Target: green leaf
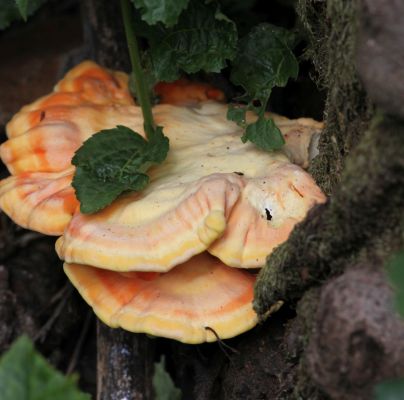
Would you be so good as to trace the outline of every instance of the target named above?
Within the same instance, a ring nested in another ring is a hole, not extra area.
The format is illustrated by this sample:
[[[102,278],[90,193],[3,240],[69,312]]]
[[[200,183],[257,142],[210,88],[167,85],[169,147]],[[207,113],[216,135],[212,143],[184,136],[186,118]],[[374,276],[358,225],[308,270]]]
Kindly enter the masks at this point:
[[[298,63],[291,49],[294,37],[290,32],[282,28],[270,24],[264,23],[255,27],[247,36],[240,40],[237,56],[232,63],[232,69],[230,79],[234,84],[242,86],[250,97],[250,99],[259,99],[265,106],[274,86],[285,86],[289,78],[296,78],[298,73]]]
[[[20,15],[17,8],[14,0],[2,0],[2,3],[0,7],[0,30],[6,29],[13,21],[20,19]]]
[[[255,123],[248,125],[242,138],[243,142],[250,141],[266,151],[279,149],[284,145],[284,138],[272,119],[265,119],[264,114],[272,89],[276,86],[285,86],[289,78],[296,78],[298,73],[298,63],[291,49],[295,41],[295,35],[287,30],[267,23],[263,23],[253,28],[247,36],[240,40],[237,55],[233,62],[230,79],[234,83],[243,87],[246,92],[245,97],[249,102],[246,108],[255,112],[259,117]],[[227,118],[236,122],[241,126],[245,126],[242,120],[243,116],[242,112],[229,110]],[[251,100],[259,100],[258,106]]]
[[[252,28],[260,23],[265,22],[267,16],[258,9],[255,6],[258,0],[219,0],[220,6],[224,13],[236,23],[239,34],[243,36],[249,32]]]
[[[267,119],[263,116],[259,116],[256,122],[248,125],[244,134],[241,139],[245,143],[246,141],[250,141],[260,148],[266,151],[276,150],[281,148],[285,142],[281,132],[274,122],[271,118]]]
[[[142,34],[148,39],[150,46],[149,53],[155,78],[158,81],[172,81],[180,77],[180,70],[190,73],[195,73],[199,71],[212,72],[218,72],[226,66],[227,60],[231,60],[235,57],[237,46],[237,32],[235,24],[224,16],[214,3],[206,4],[202,1],[190,1],[189,7],[181,14],[177,24],[171,28],[167,28],[160,24],[156,25],[153,29],[148,29]]]
[[[244,127],[246,126],[246,112],[247,110],[245,106],[235,106],[231,104],[228,107],[227,115],[227,119],[229,120],[237,123],[237,125]]]
[[[404,399],[404,379],[396,379],[394,380],[387,381],[380,384],[376,385],[374,393],[375,395],[374,400],[400,400]]]
[[[22,17],[25,21],[31,15],[41,6],[47,1],[45,0],[1,0],[0,13],[0,30],[8,28],[12,22],[20,20]]]
[[[36,352],[30,340],[26,337],[22,336],[14,343],[7,353],[4,354],[0,360],[0,394],[1,400],[90,400],[90,396],[78,390],[76,383],[76,378],[71,376],[66,377],[54,369],[40,354]]]
[[[139,134],[124,126],[118,126],[113,129],[103,130],[89,138],[75,154],[71,163],[76,166],[76,172],[72,184],[76,191],[76,195],[81,204],[81,213],[92,213],[100,210],[108,205],[124,191],[142,191],[149,182],[149,177],[144,173],[151,165],[163,162],[167,155],[169,144],[168,138],[164,136],[161,126],[155,129],[151,138],[148,142]]]
[[[77,166],[73,182],[73,186],[76,191],[76,195],[81,204],[80,211],[83,213],[93,213],[102,209],[113,202],[120,194],[127,190],[134,190],[141,191],[146,187],[149,181],[149,177],[146,174],[136,173],[131,177],[131,181],[127,186],[125,183],[117,181],[106,181],[99,178],[93,171]]]
[[[29,0],[15,0],[16,3],[20,14],[24,20],[25,22],[27,19],[28,15],[28,4]]]
[[[393,257],[393,258],[389,263],[387,267],[389,277],[392,284],[395,290],[395,300],[396,308],[400,315],[404,317],[404,251],[402,251]]]
[[[146,21],[149,25],[153,25],[161,21],[165,26],[170,27],[176,24],[180,15],[183,10],[187,8],[189,0],[132,0],[136,8],[140,11],[142,20]]]
[[[166,357],[162,356],[160,362],[154,364],[154,374],[152,380],[153,387],[155,396],[155,400],[181,400],[181,393],[180,389],[176,388],[170,376],[167,372],[165,368],[165,358]]]
[[[17,6],[19,12],[24,21],[27,21],[28,17],[37,11],[47,0],[15,0],[15,2]]]

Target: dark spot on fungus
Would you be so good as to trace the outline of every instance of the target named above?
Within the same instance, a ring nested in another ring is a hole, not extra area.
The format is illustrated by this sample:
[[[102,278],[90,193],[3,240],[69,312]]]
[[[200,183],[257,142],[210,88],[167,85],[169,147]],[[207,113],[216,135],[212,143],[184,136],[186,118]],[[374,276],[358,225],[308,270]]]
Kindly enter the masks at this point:
[[[299,196],[303,198],[304,197],[302,193],[292,184],[289,185],[291,189],[295,191]]]
[[[45,111],[41,111],[40,116],[40,122],[44,120],[45,118],[45,114],[46,116]]]
[[[244,176],[244,173],[240,172],[238,172],[234,171],[234,173],[240,176]]]
[[[266,207],[265,210],[266,214],[266,218],[269,222],[270,221],[272,220],[272,216],[270,212]]]

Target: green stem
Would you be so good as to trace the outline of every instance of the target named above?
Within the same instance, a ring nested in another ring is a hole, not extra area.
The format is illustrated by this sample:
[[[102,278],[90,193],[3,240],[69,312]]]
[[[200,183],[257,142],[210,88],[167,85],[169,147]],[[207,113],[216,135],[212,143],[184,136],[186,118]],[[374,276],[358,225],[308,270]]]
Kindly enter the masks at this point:
[[[144,128],[148,141],[153,140],[154,137],[155,127],[150,100],[145,82],[146,82],[143,70],[140,63],[140,56],[135,32],[133,27],[132,6],[129,0],[121,0],[121,7],[125,31],[133,73],[137,99],[141,107],[144,121]]]

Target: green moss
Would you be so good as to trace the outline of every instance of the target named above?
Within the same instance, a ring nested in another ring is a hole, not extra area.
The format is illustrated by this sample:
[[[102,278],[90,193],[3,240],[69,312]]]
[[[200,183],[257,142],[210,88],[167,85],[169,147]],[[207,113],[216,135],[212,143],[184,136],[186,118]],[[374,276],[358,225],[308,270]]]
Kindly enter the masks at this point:
[[[300,298],[303,289],[317,280],[321,281],[331,274],[342,270],[344,265],[354,258],[349,249],[353,247],[357,248],[356,243],[338,243],[339,249],[333,248],[336,244],[335,238],[350,232],[352,222],[356,220],[355,210],[348,210],[354,200],[343,191],[354,189],[356,179],[363,180],[354,170],[362,167],[366,176],[368,167],[354,162],[345,168],[346,157],[355,147],[368,127],[373,108],[360,83],[355,66],[355,49],[358,15],[358,1],[332,0],[321,2],[314,0],[298,0],[297,11],[302,25],[307,35],[309,45],[305,56],[312,61],[316,72],[316,81],[318,86],[326,90],[327,95],[324,116],[326,126],[319,143],[320,154],[312,163],[310,171],[324,192],[329,195],[338,187],[344,168],[346,181],[341,193],[345,193],[341,200],[333,199],[331,204],[317,207],[306,221],[295,228],[288,241],[273,252],[261,273],[256,288],[256,309],[262,311],[269,305],[265,300]],[[380,153],[377,148],[373,158],[375,163],[380,157]],[[366,153],[375,144],[363,144]],[[353,226],[351,237],[361,236]],[[336,252],[345,257],[333,257]],[[320,266],[319,271],[313,271],[314,266]],[[342,226],[346,217],[348,226]],[[364,228],[359,220],[358,229]]]
[[[306,57],[312,61],[316,72],[316,83],[327,92],[324,116],[326,126],[319,144],[320,154],[313,162],[310,168],[311,173],[325,193],[329,195],[339,182],[344,165],[345,157],[358,142],[359,138],[366,128],[373,111],[371,103],[363,89],[358,77],[355,65],[355,49],[357,26],[357,17],[358,1],[330,0],[323,2],[312,0],[299,0],[297,10],[302,24],[308,37],[309,45],[306,52]]]

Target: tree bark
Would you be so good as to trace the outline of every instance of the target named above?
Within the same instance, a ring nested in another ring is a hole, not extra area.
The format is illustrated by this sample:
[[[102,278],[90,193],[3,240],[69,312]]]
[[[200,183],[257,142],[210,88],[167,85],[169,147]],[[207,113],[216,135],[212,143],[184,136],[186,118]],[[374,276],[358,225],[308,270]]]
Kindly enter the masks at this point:
[[[86,56],[93,60],[95,60],[103,66],[109,68],[122,70],[128,72],[130,71],[130,65],[121,12],[119,0],[104,1],[94,0],[84,0],[82,3],[82,13],[85,50]]]
[[[152,399],[152,381],[154,352],[154,348],[152,340],[148,339],[146,335],[129,333],[120,329],[111,329],[98,320],[97,325],[97,400],[147,400]]]
[[[404,373],[404,320],[396,313],[392,312],[393,296],[391,286],[387,283],[380,264],[366,264],[359,264],[348,270],[341,276],[330,280],[321,291],[318,309],[314,316],[313,329],[303,362],[308,374],[318,387],[334,399],[343,400],[366,400],[372,398],[374,385],[386,379],[402,377]]]

